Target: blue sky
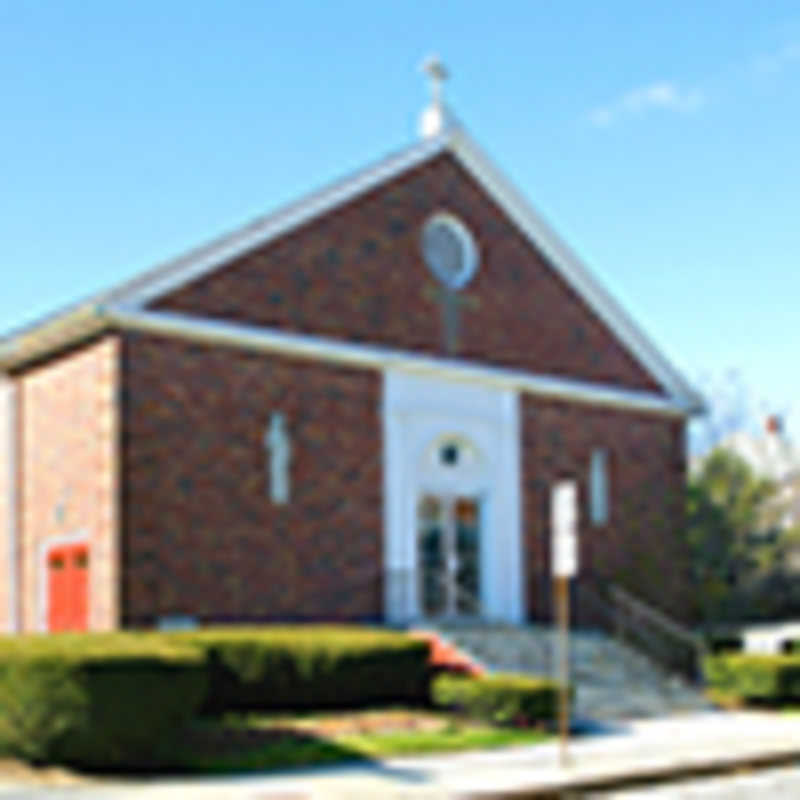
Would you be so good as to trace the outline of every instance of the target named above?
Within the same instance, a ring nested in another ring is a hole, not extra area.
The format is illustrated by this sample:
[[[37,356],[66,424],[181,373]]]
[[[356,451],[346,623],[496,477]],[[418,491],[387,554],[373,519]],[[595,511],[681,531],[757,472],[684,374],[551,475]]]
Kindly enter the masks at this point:
[[[417,67],[426,54],[438,51],[452,70],[446,97],[467,127],[672,359],[703,389],[719,392],[733,370],[754,414],[779,410],[800,427],[799,258],[800,9],[794,2],[687,2],[589,2],[251,2],[0,2],[0,227],[2,283],[0,327],[4,330],[138,272],[410,142],[428,92]]]

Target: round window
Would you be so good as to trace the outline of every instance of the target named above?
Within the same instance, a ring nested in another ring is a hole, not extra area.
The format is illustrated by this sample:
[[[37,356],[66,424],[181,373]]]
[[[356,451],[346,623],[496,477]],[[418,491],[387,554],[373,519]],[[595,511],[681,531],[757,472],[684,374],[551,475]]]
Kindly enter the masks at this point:
[[[423,229],[422,238],[422,251],[425,262],[437,278],[451,289],[462,288],[470,279],[478,266],[478,254],[474,239],[470,232],[461,221],[449,214],[439,213],[430,218]]]
[[[457,444],[453,443],[447,443],[440,449],[440,459],[442,463],[448,466],[454,466],[458,463],[459,455],[459,449]]]

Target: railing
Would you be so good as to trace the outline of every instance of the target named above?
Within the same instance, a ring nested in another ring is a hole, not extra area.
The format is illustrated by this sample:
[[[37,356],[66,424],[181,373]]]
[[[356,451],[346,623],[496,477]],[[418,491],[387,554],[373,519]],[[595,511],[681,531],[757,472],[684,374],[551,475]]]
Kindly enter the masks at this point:
[[[707,651],[704,638],[619,586],[584,579],[577,582],[576,591],[576,622],[579,626],[600,628],[623,644],[630,646],[642,653],[668,673],[679,674],[693,682],[699,682],[702,678],[702,660]]]
[[[615,635],[622,643],[629,643],[643,651],[668,671],[680,673],[694,682],[702,680],[702,661],[707,651],[704,639],[683,625],[617,586],[611,586],[610,593],[614,610]]]
[[[574,601],[572,605],[571,623],[577,627],[588,628],[599,628],[612,636],[616,633],[616,619],[614,605],[607,586],[591,579],[586,577],[580,577],[574,583]]]
[[[619,586],[585,578],[576,581],[573,606],[573,621],[580,627],[603,629],[622,643],[642,652],[668,673],[679,674],[696,683],[702,676],[701,660],[708,650],[702,637]],[[378,586],[383,585],[382,603],[388,603],[387,611],[394,611],[388,622],[401,625],[409,623],[420,612],[418,598],[411,597],[418,589],[414,570],[408,568],[386,569],[371,567],[353,576],[346,586],[337,586],[325,593],[325,598],[315,597],[317,608],[321,600],[332,609],[342,604],[346,607],[361,604],[353,602],[362,591],[373,597]],[[476,619],[481,611],[479,598],[454,581],[444,571],[437,577],[448,587],[456,588],[456,608],[462,610],[454,616],[444,614],[440,620]]]

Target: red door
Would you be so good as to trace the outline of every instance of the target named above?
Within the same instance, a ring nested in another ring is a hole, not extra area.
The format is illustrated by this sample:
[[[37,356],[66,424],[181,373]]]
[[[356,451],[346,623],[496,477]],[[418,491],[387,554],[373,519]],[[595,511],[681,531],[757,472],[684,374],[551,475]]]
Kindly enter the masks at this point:
[[[61,631],[68,630],[69,600],[69,567],[66,548],[60,547],[51,549],[48,559],[48,593],[49,607],[48,630],[53,631]]]
[[[48,628],[51,632],[66,631],[86,631],[88,626],[88,546],[83,544],[57,546],[50,551],[47,562],[48,570]]]

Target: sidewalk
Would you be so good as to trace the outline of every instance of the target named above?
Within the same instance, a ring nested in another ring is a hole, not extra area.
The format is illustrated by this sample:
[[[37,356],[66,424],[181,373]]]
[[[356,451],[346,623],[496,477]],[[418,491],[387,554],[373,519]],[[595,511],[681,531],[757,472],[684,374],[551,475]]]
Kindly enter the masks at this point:
[[[572,764],[563,770],[558,764],[558,745],[554,743],[529,747],[448,755],[395,759],[379,764],[342,766],[277,774],[222,778],[97,784],[69,791],[70,798],[112,798],[116,800],[145,797],[157,800],[240,798],[250,800],[298,800],[305,798],[401,797],[406,798],[548,796],[557,791],[606,787],[622,782],[759,763],[772,763],[794,759],[800,764],[800,716],[750,712],[707,712],[663,719],[622,723],[614,730],[573,738],[570,748]],[[62,797],[59,791],[35,790],[29,785],[25,797]],[[0,782],[0,796],[19,797],[20,787],[4,787]]]

